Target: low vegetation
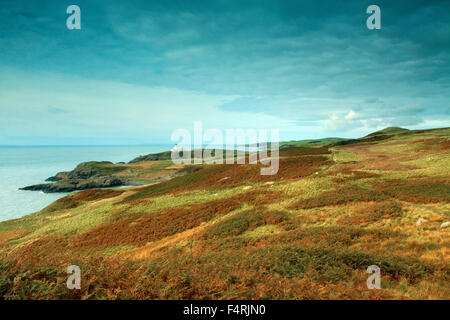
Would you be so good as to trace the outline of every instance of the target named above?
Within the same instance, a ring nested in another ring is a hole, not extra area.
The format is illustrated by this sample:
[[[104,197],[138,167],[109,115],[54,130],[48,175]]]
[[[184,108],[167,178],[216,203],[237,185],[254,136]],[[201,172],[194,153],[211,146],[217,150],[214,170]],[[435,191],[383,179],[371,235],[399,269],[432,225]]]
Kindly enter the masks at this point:
[[[450,159],[449,129],[411,131],[398,128],[388,128],[362,138],[351,140],[331,139],[284,143],[280,149],[279,172],[271,177],[259,175],[260,165],[203,165],[173,166],[166,153],[141,157],[129,164],[102,164],[102,169],[114,174],[141,179],[164,177],[159,183],[116,189],[95,189],[72,193],[39,212],[21,218],[0,223],[0,299],[450,299],[449,229],[444,223],[450,220],[450,180],[448,174]],[[67,277],[66,268],[70,265],[78,265],[82,273],[81,290],[69,290],[66,286]],[[366,268],[374,264],[381,268],[381,290],[368,290]]]

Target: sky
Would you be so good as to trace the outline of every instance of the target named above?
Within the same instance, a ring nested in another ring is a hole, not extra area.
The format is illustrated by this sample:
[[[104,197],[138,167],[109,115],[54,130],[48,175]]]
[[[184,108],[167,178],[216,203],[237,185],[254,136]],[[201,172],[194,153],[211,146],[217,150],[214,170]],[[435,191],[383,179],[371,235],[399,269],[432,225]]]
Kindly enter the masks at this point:
[[[0,145],[90,145],[162,144],[171,143],[171,133],[178,128],[193,130],[194,121],[202,121],[204,129],[279,129],[281,141],[328,137],[357,138],[388,126],[399,126],[411,129],[450,127],[450,1],[363,0],[345,1],[260,0],[256,1],[213,0],[113,1],[92,0],[48,1],[0,0]],[[81,10],[81,30],[70,30],[66,28],[67,6],[77,4]],[[366,8],[374,3],[381,8],[381,29],[368,30]]]

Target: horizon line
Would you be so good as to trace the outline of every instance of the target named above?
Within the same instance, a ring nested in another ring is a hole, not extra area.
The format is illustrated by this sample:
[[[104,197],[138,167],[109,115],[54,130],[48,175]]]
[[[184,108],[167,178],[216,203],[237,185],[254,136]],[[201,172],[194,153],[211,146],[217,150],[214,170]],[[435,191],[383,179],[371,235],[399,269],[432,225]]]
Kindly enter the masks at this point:
[[[132,147],[159,146],[165,146],[174,145],[172,144],[165,143],[161,143],[159,144],[58,144],[32,145],[33,144],[27,145],[0,145],[0,148],[6,148],[11,147],[9,148],[18,147]]]

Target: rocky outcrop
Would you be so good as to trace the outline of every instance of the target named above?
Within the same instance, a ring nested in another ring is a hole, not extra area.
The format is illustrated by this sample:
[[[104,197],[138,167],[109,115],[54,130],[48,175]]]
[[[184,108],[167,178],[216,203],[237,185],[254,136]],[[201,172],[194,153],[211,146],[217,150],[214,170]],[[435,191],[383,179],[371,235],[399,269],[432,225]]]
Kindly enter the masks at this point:
[[[108,165],[113,163],[107,162],[86,162],[80,164],[73,170],[69,172],[61,172],[54,176],[45,180],[53,183],[40,184],[28,186],[20,189],[22,190],[37,191],[42,191],[47,193],[66,192],[95,188],[113,187],[125,184],[125,179],[116,176],[108,172]]]

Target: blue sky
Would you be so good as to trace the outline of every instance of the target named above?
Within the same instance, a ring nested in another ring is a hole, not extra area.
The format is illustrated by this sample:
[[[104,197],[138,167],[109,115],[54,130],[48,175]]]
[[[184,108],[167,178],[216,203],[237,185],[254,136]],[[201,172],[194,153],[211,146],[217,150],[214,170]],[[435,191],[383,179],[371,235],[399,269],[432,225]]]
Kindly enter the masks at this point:
[[[331,136],[359,137],[387,126],[400,126],[412,129],[450,126],[450,1],[240,1],[100,1],[40,1],[0,0],[0,145],[65,144],[141,144],[170,143],[171,132],[179,127],[192,130],[194,121],[202,120],[204,128],[227,128],[279,129],[281,140],[316,138]],[[81,9],[82,30],[67,30],[66,25],[66,7],[76,3]],[[367,30],[366,25],[366,7],[376,3],[381,9],[381,30]]]

